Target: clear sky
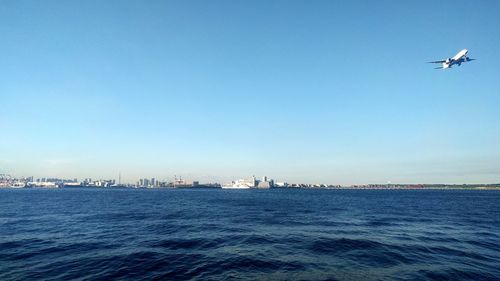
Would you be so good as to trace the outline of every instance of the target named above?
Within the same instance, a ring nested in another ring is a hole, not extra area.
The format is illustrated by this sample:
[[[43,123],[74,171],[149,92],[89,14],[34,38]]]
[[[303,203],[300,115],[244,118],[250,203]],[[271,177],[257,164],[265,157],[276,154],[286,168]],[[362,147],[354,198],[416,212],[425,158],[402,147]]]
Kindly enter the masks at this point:
[[[172,179],[174,174],[197,180],[225,181],[236,178],[267,175],[279,181],[342,184],[401,182],[483,183],[500,181],[500,1],[110,1],[44,1],[0,0],[0,172],[20,176],[117,178],[120,170],[124,180],[132,182],[141,177]],[[435,65],[424,62],[451,57],[463,48],[469,49],[469,56],[478,60],[450,70],[434,70]]]

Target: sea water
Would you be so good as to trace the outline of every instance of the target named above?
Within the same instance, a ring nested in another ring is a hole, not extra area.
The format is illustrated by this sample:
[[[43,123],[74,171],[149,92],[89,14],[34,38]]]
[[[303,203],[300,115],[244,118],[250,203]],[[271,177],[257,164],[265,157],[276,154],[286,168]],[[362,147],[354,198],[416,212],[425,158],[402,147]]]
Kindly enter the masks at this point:
[[[500,191],[474,190],[316,190],[294,189],[251,190],[141,189],[67,189],[0,189],[0,280],[187,280],[468,280],[500,280]]]

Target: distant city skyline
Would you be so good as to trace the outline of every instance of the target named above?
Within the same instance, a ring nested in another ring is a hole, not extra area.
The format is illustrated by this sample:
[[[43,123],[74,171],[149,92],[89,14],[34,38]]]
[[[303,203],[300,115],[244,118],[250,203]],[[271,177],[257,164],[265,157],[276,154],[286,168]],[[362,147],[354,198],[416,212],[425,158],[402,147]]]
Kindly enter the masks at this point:
[[[0,3],[0,58],[2,62],[0,69],[0,172],[17,176],[118,179],[119,172],[123,182],[132,182],[140,178],[166,179],[177,175],[198,180],[225,182],[254,175],[267,175],[282,181],[337,184],[400,183],[500,183],[500,90],[498,83],[500,1],[177,1],[7,1]],[[425,62],[450,56],[465,48],[477,60],[446,71],[438,71]]]
[[[234,179],[227,183],[214,181],[202,182],[193,179],[187,180],[176,176],[172,179],[161,180],[156,178],[140,178],[134,182],[123,183],[114,179],[105,179],[85,178],[80,180],[76,178],[71,179],[42,177],[43,178],[27,177],[16,177],[6,174],[0,174],[0,189],[9,188],[19,189],[20,188],[124,188],[178,188],[182,189],[186,188],[203,189],[220,189],[239,190],[243,189],[306,188],[353,189],[461,189],[500,190],[500,183],[451,184],[445,183],[391,183],[393,182],[381,183],[357,184],[346,185],[326,183],[321,183],[277,181],[264,175],[260,179],[254,175],[250,178]]]

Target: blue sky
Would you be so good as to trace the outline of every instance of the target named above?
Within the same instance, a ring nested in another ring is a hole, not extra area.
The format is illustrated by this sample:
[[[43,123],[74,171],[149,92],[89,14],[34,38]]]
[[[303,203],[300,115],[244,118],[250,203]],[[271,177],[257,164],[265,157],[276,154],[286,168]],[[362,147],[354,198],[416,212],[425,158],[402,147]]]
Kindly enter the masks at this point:
[[[400,182],[444,182],[451,183],[500,182],[500,69],[500,1],[20,1],[0,0],[0,96],[2,107],[0,114],[0,172],[21,176],[117,178],[119,170],[126,181],[134,181],[141,176],[171,179],[174,174],[201,181],[225,181],[235,178],[267,175],[281,181],[342,184]],[[450,57],[463,48],[470,49],[470,56],[478,60],[447,71],[439,71],[424,62]]]

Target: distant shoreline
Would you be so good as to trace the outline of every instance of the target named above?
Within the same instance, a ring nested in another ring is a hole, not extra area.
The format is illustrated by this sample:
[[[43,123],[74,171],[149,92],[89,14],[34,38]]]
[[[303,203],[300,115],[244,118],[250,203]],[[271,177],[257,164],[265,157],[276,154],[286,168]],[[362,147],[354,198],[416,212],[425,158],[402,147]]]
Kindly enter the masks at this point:
[[[460,186],[438,187],[289,187],[285,188],[281,187],[277,188],[254,188],[238,189],[206,187],[156,187],[152,188],[144,187],[129,187],[125,186],[115,187],[100,187],[88,186],[54,187],[20,187],[0,186],[0,190],[22,190],[20,189],[28,190],[32,189],[35,190],[74,189],[111,190],[125,189],[130,190],[231,190],[303,190],[338,190],[336,191],[345,190],[500,190],[500,186],[496,185],[492,186],[466,186],[464,187]]]

